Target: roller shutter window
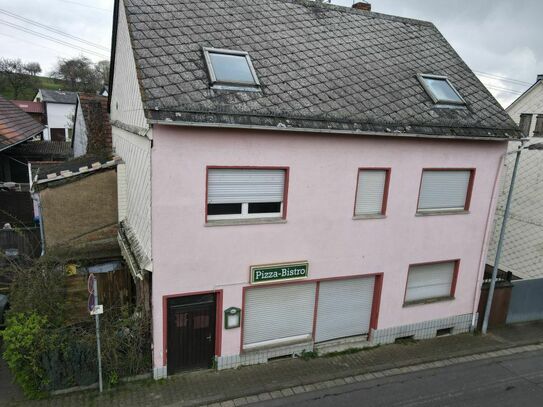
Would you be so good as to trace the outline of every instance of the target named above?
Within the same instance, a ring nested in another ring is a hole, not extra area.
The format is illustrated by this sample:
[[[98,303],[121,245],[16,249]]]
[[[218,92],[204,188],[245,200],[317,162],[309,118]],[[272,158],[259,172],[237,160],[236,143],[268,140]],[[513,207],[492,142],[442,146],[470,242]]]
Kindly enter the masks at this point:
[[[385,210],[385,206],[384,203],[388,172],[387,170],[375,170],[363,169],[359,171],[358,178],[357,193],[355,207],[355,216],[373,215],[384,214]]]
[[[209,220],[220,219],[258,218],[269,217],[282,217],[284,200],[286,171],[282,169],[273,170],[257,169],[208,169],[208,175],[207,208]]]
[[[472,174],[472,170],[424,170],[423,173],[418,206],[418,212],[467,210],[469,205],[468,198],[469,191]]]
[[[319,286],[316,332],[316,342],[326,341],[346,337],[358,335],[364,335],[369,332],[373,300],[375,277],[369,277],[346,280],[330,281],[321,282]]]
[[[247,350],[270,346],[277,346],[306,341],[310,341],[312,336],[316,288],[316,283],[304,283],[271,287],[262,287],[248,289],[245,294],[245,304],[243,312],[243,348]]]
[[[537,116],[535,128],[533,136],[536,137],[543,137],[543,114],[538,114]]]
[[[416,302],[427,300],[452,297],[452,287],[457,263],[454,261],[450,262],[422,265],[414,265],[409,268],[407,287],[405,297],[405,303]]]
[[[530,135],[531,126],[533,114],[521,114],[520,117],[520,121],[519,126],[524,137],[529,137]]]

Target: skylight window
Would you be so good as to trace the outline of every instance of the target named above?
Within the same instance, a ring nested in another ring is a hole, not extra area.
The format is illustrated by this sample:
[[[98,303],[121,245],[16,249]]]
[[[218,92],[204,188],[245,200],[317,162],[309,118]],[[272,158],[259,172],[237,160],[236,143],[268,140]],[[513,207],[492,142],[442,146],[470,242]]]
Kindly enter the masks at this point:
[[[218,88],[248,88],[252,90],[256,89],[260,84],[250,58],[247,52],[220,49],[204,48],[204,54],[210,77],[212,86]]]
[[[455,105],[465,105],[465,101],[460,95],[446,76],[419,74],[418,76],[419,80],[426,91],[436,104]]]

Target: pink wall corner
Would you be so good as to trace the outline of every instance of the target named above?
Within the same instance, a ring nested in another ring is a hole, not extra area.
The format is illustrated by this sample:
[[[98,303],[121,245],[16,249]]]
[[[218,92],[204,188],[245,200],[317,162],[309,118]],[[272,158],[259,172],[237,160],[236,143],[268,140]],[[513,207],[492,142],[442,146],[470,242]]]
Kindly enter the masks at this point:
[[[152,156],[153,316],[154,366],[162,366],[163,333],[162,296],[174,293],[223,289],[223,308],[242,305],[241,287],[248,286],[249,265],[308,259],[311,279],[377,273],[384,273],[379,321],[379,329],[473,312],[476,287],[481,271],[483,242],[488,234],[490,200],[495,194],[495,182],[506,147],[506,142],[486,142],[351,136],[155,126]],[[290,166],[290,179],[287,223],[281,224],[205,227],[206,165],[245,166]],[[468,215],[415,217],[422,167],[477,168],[470,210]],[[409,264],[444,260],[461,259],[455,300],[403,308],[403,297]],[[358,167],[391,167],[390,188],[386,219],[352,220],[352,211],[356,189]],[[222,331],[222,355],[239,354],[240,329]]]

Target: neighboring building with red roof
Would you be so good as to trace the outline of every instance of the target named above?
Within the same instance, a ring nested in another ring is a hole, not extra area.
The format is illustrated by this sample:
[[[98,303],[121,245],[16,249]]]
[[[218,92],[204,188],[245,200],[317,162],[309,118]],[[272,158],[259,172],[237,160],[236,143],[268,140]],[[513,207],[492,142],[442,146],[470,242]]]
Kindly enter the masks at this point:
[[[12,100],[11,102],[21,109],[27,113],[40,123],[42,124],[46,124],[45,117],[45,110],[43,102],[36,102],[24,100]]]
[[[34,137],[42,133],[44,127],[42,124],[38,123],[28,114],[11,102],[0,96],[0,152],[12,146]]]

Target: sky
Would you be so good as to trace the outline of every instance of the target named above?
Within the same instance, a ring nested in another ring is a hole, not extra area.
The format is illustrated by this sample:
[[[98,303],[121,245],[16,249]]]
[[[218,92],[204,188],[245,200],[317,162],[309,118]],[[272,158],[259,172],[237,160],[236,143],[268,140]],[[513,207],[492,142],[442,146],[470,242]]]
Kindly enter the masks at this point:
[[[534,82],[538,74],[543,74],[543,25],[540,20],[543,13],[543,0],[471,0],[370,0],[373,11],[425,20],[433,22],[504,107],[508,105]],[[46,74],[53,69],[58,59],[73,57],[83,54],[95,62],[109,57],[113,0],[0,0],[0,56],[39,62]],[[75,48],[45,39],[43,34],[76,46]],[[332,3],[350,7],[354,0],[332,0]],[[83,43],[75,39],[47,29],[43,25],[87,41]]]

